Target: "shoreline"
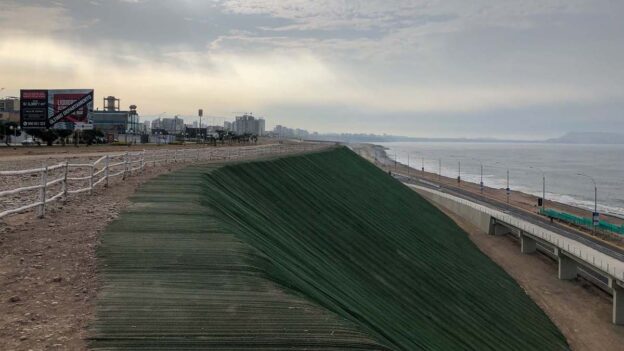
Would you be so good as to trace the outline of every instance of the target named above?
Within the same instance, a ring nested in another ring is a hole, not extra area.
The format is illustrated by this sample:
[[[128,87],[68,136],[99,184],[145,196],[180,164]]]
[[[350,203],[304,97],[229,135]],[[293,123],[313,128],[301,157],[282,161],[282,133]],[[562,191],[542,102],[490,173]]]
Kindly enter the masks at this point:
[[[572,350],[619,350],[624,340],[622,327],[611,324],[610,317],[612,306],[611,296],[581,277],[569,282],[557,279],[557,264],[543,254],[526,255],[521,253],[518,241],[505,236],[495,236],[487,235],[465,220],[447,209],[436,205],[439,209],[464,230],[475,246],[495,263],[502,268],[524,289],[526,293],[549,317],[563,333]],[[394,161],[388,158],[384,146],[370,144],[359,149],[353,148],[362,156],[371,160],[384,170],[394,172]],[[441,176],[442,184],[447,186],[458,180]],[[512,191],[511,199],[514,194],[521,199],[530,198],[531,195]],[[429,174],[429,182],[437,184],[437,174]],[[399,171],[407,171],[407,165],[401,165]],[[500,192],[500,189],[489,188],[488,192]],[[473,183],[472,187],[478,189],[479,185]],[[421,170],[414,170],[414,174],[421,173]],[[462,189],[466,190],[466,185],[462,184]],[[553,202],[546,202],[552,206]]]
[[[571,195],[565,192],[547,192],[545,197],[553,202],[563,204],[575,208],[588,211],[590,218],[594,208],[593,191],[591,198],[584,197],[579,195]],[[602,220],[609,217],[609,222],[614,223],[613,220],[620,221],[624,224],[624,204],[608,203],[599,201],[598,208]],[[542,185],[540,180],[539,184],[535,184],[529,185],[526,181],[523,185],[511,184],[511,188],[519,192],[529,195],[533,195],[535,198],[542,197]],[[483,175],[484,182],[489,188],[498,189],[505,189],[506,185],[504,174],[493,174],[492,172]],[[480,175],[474,164],[464,167],[462,159],[462,181],[468,183],[473,183],[478,184]],[[442,174],[454,174],[456,180],[457,170],[457,165],[450,167],[447,161],[442,168]],[[386,152],[385,156],[393,166],[394,162],[391,156],[393,152],[387,152],[393,148],[384,145],[370,144],[374,147],[382,148]],[[428,159],[427,168],[431,170],[429,173],[438,174],[438,169],[436,165],[432,166],[431,159]],[[411,169],[421,172],[420,162],[412,162]],[[407,166],[405,159],[398,157],[397,162],[402,165]],[[512,168],[509,170],[522,172],[522,168]],[[403,151],[399,149],[395,150],[400,156]],[[603,189],[601,197],[605,196],[606,192]],[[471,169],[472,173],[466,172]],[[484,165],[487,169],[489,165]],[[552,178],[547,179],[552,182]],[[418,167],[413,166],[417,163]]]
[[[452,188],[460,188],[468,191],[479,197],[483,197],[503,203],[508,202],[505,188],[496,188],[485,186],[482,194],[479,184],[463,180],[459,184],[456,178],[452,178],[434,173],[417,169],[412,166],[409,170],[410,177]],[[353,150],[385,170],[403,175],[408,173],[407,165],[397,162],[395,167],[395,161],[388,157],[385,146],[374,144],[351,144]],[[538,196],[512,189],[510,192],[508,204],[535,215],[539,215],[537,203]],[[591,230],[560,222],[574,230],[588,236],[600,239],[607,245],[624,248],[624,237],[615,233],[599,232],[594,236]],[[593,212],[575,206],[553,200],[547,198],[544,203],[546,208],[568,213],[581,217],[591,218]],[[601,219],[613,224],[624,225],[624,219],[608,214],[601,213]]]

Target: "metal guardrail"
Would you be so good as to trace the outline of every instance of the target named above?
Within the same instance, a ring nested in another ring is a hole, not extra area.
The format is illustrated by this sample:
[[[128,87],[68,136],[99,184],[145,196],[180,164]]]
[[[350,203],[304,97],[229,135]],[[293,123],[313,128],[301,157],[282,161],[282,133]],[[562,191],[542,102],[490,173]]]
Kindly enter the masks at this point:
[[[441,197],[451,200],[469,207],[486,214],[498,220],[506,223],[548,243],[564,251],[569,255],[589,266],[599,270],[620,281],[624,280],[624,262],[620,261],[582,243],[573,239],[561,235],[525,220],[519,219],[511,215],[495,209],[466,200],[459,197],[425,187],[409,184],[409,186],[420,190],[429,192]]]
[[[67,161],[49,166],[44,164],[41,168],[9,171],[0,171],[0,177],[29,176],[39,176],[39,185],[23,185],[17,188],[0,191],[0,198],[12,195],[38,191],[35,201],[21,206],[7,209],[0,213],[0,219],[7,216],[24,212],[36,208],[38,217],[44,217],[47,205],[58,200],[66,201],[69,194],[77,194],[88,192],[92,194],[94,189],[101,184],[105,187],[109,186],[111,180],[117,177],[124,179],[134,174],[142,172],[147,165],[155,167],[172,163],[218,160],[239,160],[277,154],[286,154],[309,151],[329,147],[326,145],[315,143],[300,143],[296,144],[272,144],[256,146],[217,148],[177,149],[131,152],[104,155],[92,163],[71,163]],[[49,194],[53,187],[60,184],[59,192]],[[78,182],[77,187],[70,189],[70,184]],[[55,174],[57,170],[61,170],[61,174]],[[74,175],[78,169],[80,175]],[[49,177],[57,177],[50,180]]]

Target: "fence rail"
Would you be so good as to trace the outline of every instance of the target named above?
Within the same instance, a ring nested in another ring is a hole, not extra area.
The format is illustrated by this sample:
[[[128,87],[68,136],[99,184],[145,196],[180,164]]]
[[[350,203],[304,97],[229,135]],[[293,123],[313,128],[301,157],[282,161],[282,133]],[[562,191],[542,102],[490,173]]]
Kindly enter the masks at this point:
[[[7,216],[24,212],[36,208],[38,217],[44,217],[47,205],[59,200],[66,201],[69,194],[78,194],[88,192],[92,194],[95,188],[99,186],[108,187],[111,180],[117,177],[124,179],[134,174],[140,173],[148,166],[153,168],[173,163],[183,163],[222,160],[240,160],[272,155],[289,154],[310,151],[328,147],[328,143],[298,143],[294,144],[272,144],[253,146],[217,148],[173,149],[107,154],[90,163],[71,163],[67,161],[49,166],[45,164],[40,168],[9,171],[0,171],[0,177],[12,177],[37,176],[40,183],[33,185],[24,185],[25,181],[21,179],[19,187],[0,191],[0,199],[13,195],[37,192],[35,201],[20,205],[9,202],[9,208],[0,209],[0,219]]]

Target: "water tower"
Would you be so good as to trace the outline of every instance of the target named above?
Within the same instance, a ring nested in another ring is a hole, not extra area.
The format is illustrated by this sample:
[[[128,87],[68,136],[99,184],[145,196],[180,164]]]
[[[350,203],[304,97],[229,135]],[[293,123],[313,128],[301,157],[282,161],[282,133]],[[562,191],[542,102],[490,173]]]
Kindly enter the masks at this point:
[[[104,111],[109,111],[113,112],[116,111],[120,111],[120,100],[116,98],[113,96],[108,96],[103,99],[104,101]]]

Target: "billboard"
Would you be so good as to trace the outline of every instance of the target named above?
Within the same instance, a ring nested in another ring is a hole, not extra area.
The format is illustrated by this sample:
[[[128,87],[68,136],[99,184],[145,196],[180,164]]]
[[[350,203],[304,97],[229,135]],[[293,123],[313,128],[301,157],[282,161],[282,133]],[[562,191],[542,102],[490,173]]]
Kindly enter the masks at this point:
[[[90,114],[93,109],[93,89],[66,89],[64,90],[21,90],[21,126],[25,129],[73,129],[75,124],[86,123],[90,123]]]
[[[20,123],[22,129],[33,128],[38,129],[47,127],[48,107],[48,94],[47,90],[20,90]]]

